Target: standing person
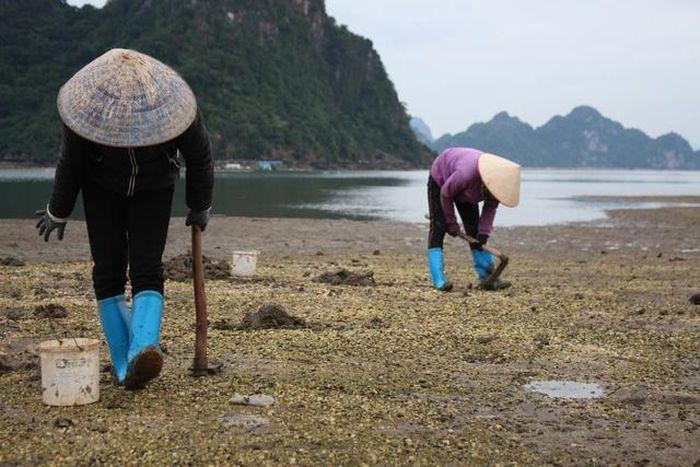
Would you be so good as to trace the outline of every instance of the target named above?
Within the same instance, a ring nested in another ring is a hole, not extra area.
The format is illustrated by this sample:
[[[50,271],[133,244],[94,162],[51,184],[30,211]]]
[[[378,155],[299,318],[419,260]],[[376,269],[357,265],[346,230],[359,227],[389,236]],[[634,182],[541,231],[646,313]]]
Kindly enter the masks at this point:
[[[64,125],[63,143],[56,171],[52,195],[45,209],[37,212],[39,233],[47,242],[53,229],[61,241],[78,193],[82,190],[86,224],[94,266],[92,274],[100,322],[109,348],[115,381],[130,389],[141,387],[160,373],[163,362],[159,341],[164,298],[163,253],[166,241],[175,181],[179,176],[180,166],[178,152],[183,156],[186,166],[186,202],[190,210],[185,223],[206,229],[212,200],[213,164],[210,142],[193,94],[186,82],[172,69],[151,57],[133,50],[113,49],[89,63],[64,84],[58,95],[58,110]],[[127,267],[131,284],[132,306],[130,311],[125,298]]]
[[[456,206],[467,234],[477,239],[478,243],[470,245],[473,265],[481,282],[494,270],[494,259],[492,254],[482,249],[492,231],[494,219],[499,202],[512,208],[519,204],[520,182],[520,166],[506,159],[471,148],[449,148],[440,154],[435,160],[431,168],[428,184],[428,195],[430,218],[429,245],[429,268],[433,284],[440,291],[450,291],[454,285],[445,278],[444,266],[443,242],[446,233],[455,236],[459,235],[460,229],[455,213]],[[498,279],[488,289],[493,290],[503,289],[511,285],[508,281]],[[483,207],[480,215],[478,203],[483,201]]]

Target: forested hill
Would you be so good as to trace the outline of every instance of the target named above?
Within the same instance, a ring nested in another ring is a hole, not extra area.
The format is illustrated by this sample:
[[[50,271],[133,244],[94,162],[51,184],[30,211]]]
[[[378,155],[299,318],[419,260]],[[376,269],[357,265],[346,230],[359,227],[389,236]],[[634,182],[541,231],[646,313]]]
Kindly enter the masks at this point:
[[[460,146],[473,147],[503,155],[529,167],[561,167],[679,169],[700,169],[700,151],[694,151],[686,140],[676,133],[670,133],[653,139],[640,130],[626,128],[621,124],[605,117],[592,107],[582,106],[574,109],[567,115],[554,117],[541,127],[535,128],[505,112],[498,113],[490,122],[473,124],[464,132],[453,135],[444,135],[430,145],[434,150],[441,151],[448,147]]]
[[[154,56],[176,68],[193,87],[214,142],[217,158],[280,159],[321,167],[346,166],[424,166],[433,158],[429,151],[414,138],[404,109],[370,40],[355,35],[326,15],[324,0],[110,0],[103,9],[70,7],[62,0],[1,0],[0,11],[0,160],[53,161],[60,141],[60,125],[54,101],[60,85],[85,64],[112,47],[132,48]]]

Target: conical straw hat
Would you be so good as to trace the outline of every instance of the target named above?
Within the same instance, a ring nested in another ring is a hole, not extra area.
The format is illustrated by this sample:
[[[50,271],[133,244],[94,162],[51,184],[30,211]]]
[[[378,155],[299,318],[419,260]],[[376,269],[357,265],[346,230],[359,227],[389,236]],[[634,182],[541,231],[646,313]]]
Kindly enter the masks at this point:
[[[79,135],[91,141],[108,146],[119,147],[138,147],[159,144],[170,140],[182,134],[192,123],[196,117],[197,107],[193,92],[184,80],[170,67],[151,57],[133,50],[123,49],[112,49],[85,66],[63,85],[59,92],[57,101],[59,114],[64,123]]]
[[[519,204],[520,192],[520,179],[521,167],[517,164],[507,159],[492,154],[484,153],[479,158],[478,163],[478,167],[481,178],[484,183],[493,196],[501,203],[509,207],[515,207]]]

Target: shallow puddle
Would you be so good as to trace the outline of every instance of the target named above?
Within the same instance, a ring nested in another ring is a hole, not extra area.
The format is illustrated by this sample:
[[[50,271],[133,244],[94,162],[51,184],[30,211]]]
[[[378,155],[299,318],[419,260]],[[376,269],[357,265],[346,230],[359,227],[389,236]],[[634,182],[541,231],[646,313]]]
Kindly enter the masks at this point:
[[[605,392],[602,385],[597,383],[583,383],[574,381],[560,380],[541,380],[539,381],[533,381],[522,386],[527,390],[543,394],[552,397],[572,399],[593,399],[602,397]]]

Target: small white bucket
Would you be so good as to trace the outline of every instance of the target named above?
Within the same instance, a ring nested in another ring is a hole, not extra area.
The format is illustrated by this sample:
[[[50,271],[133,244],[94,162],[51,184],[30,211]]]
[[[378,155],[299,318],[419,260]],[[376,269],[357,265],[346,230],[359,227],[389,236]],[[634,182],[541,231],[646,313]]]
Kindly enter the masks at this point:
[[[40,344],[40,354],[42,385],[42,400],[46,405],[55,406],[68,406],[90,404],[99,400],[99,388],[100,366],[99,353],[100,341],[95,339],[79,338],[68,338],[66,339],[45,341]]]
[[[232,256],[231,273],[238,276],[248,276],[256,274],[257,260],[259,255],[259,251],[251,250],[253,251],[234,251]]]

